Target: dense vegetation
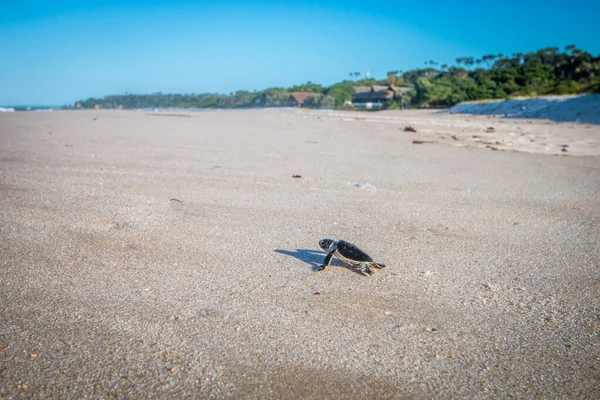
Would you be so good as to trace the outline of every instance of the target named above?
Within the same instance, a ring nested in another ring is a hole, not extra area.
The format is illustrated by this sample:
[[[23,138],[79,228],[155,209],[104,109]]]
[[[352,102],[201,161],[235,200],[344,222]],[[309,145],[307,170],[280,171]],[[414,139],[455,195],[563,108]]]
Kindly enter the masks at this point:
[[[502,55],[485,55],[481,58],[465,57],[458,58],[455,65],[439,64],[433,60],[425,62],[426,68],[407,71],[390,71],[386,80],[365,79],[361,80],[348,80],[326,87],[311,82],[289,88],[271,88],[261,91],[239,91],[228,94],[165,94],[135,95],[131,94],[106,96],[102,99],[91,98],[78,102],[82,108],[116,108],[121,107],[126,109],[164,107],[201,108],[233,108],[286,106],[291,92],[313,92],[317,95],[307,101],[307,107],[342,108],[352,97],[354,86],[361,85],[390,84],[410,88],[404,93],[398,95],[385,106],[392,109],[402,106],[419,107],[439,107],[450,106],[462,101],[556,94],[600,93],[600,56],[595,57],[571,44],[561,51],[557,48],[547,48],[527,54],[515,54],[509,57]],[[359,78],[361,73],[351,72],[350,77]]]

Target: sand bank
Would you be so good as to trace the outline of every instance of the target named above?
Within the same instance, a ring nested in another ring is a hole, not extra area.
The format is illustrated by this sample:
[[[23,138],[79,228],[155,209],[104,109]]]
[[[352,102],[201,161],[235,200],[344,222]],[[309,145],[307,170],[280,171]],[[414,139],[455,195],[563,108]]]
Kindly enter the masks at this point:
[[[543,119],[560,122],[576,122],[600,124],[600,94],[592,94],[590,95],[555,96],[545,96],[533,98],[518,98],[506,100],[471,102],[464,102],[453,107],[448,111],[458,113],[484,115],[493,115],[510,118]]]

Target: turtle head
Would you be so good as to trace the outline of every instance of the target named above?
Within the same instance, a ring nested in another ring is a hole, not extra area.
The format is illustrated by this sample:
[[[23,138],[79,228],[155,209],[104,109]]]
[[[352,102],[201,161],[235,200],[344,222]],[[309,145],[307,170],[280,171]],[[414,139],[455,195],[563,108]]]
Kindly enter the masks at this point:
[[[333,246],[335,245],[335,241],[331,239],[325,238],[326,239],[322,239],[319,241],[319,245],[324,251],[328,251],[332,250]]]

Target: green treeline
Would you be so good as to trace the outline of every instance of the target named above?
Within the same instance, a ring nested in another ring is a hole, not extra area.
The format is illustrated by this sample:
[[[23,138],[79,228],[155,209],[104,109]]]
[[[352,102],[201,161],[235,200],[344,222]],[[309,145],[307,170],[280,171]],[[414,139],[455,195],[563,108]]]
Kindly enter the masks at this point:
[[[440,107],[449,106],[465,101],[559,94],[600,93],[600,56],[595,57],[571,44],[562,50],[552,47],[525,54],[503,55],[485,55],[480,58],[466,57],[457,58],[455,65],[440,64],[432,60],[425,63],[427,68],[405,71],[390,71],[386,80],[360,79],[360,72],[348,73],[357,80],[346,80],[328,87],[312,83],[308,83],[287,88],[271,88],[261,91],[239,91],[228,94],[168,94],[158,93],[146,95],[125,94],[107,96],[101,99],[91,98],[77,102],[81,108],[92,108],[96,107],[133,109],[140,108],[242,108],[287,106],[291,92],[314,92],[316,96],[307,100],[305,106],[319,108],[344,108],[352,98],[353,86],[390,85],[408,88],[402,93],[400,92],[384,106],[389,109],[396,109],[401,106],[416,107]]]

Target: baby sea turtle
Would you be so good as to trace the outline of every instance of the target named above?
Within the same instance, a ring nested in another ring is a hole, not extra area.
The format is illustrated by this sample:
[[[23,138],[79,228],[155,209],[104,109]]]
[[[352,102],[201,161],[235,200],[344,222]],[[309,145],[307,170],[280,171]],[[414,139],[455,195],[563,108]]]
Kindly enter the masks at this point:
[[[319,241],[319,245],[323,250],[328,252],[323,264],[316,269],[321,272],[331,261],[334,256],[346,263],[354,266],[358,266],[363,275],[367,276],[373,274],[371,267],[382,268],[387,267],[383,264],[375,263],[372,258],[354,244],[342,240],[336,241],[327,238]]]

